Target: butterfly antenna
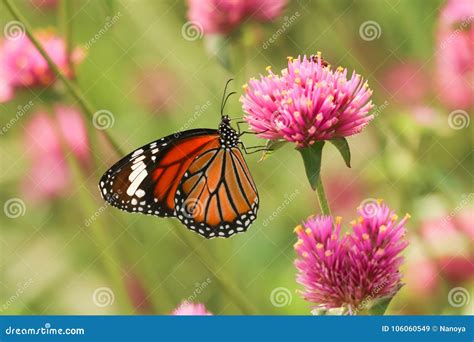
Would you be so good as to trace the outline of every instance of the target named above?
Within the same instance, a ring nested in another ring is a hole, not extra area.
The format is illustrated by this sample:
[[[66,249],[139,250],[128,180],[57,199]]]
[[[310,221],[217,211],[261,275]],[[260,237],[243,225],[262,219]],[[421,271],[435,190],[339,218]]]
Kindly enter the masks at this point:
[[[229,97],[235,94],[236,94],[236,92],[232,92],[228,94],[225,99],[223,103],[223,105],[221,111],[221,117],[223,114],[223,109],[224,109],[226,104]]]
[[[234,80],[231,77],[226,83],[222,99],[221,104],[221,118],[223,115],[223,110],[225,106],[225,104],[227,100],[228,96],[226,97],[227,88],[230,82]]]

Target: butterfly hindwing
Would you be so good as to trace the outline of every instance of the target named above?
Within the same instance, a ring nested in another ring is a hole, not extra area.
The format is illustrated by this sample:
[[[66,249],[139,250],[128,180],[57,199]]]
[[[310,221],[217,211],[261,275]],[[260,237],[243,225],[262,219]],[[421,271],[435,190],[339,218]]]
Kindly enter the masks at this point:
[[[216,130],[208,129],[194,129],[173,134],[155,141],[139,148],[123,158],[108,170],[102,177],[99,184],[102,197],[110,204],[120,209],[130,212],[137,212],[164,217],[174,216],[174,197],[180,179],[193,160],[205,149],[218,145],[218,135]]]
[[[190,229],[207,238],[218,237],[228,237],[236,233],[244,232],[255,219],[258,208],[258,192],[240,150],[236,147],[229,148],[219,147],[208,151],[196,157],[184,174],[176,192],[175,205],[176,215],[180,221]]]

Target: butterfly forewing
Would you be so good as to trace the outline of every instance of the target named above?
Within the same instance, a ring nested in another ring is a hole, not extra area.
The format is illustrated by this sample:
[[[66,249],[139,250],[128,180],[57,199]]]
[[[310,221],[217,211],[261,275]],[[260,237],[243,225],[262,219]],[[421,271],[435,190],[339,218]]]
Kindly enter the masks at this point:
[[[198,156],[190,165],[183,177],[177,189],[175,201],[177,218],[190,229],[208,238],[217,237],[228,237],[236,233],[244,232],[255,219],[258,208],[258,197],[257,190],[240,150],[236,147],[229,148],[219,147]]]
[[[174,134],[155,141],[136,150],[125,157],[113,166],[102,176],[99,185],[103,198],[112,205],[120,209],[130,212],[138,212],[165,217],[174,215],[174,198],[180,180],[193,160],[205,150],[219,146],[217,130],[207,129],[195,129]]]

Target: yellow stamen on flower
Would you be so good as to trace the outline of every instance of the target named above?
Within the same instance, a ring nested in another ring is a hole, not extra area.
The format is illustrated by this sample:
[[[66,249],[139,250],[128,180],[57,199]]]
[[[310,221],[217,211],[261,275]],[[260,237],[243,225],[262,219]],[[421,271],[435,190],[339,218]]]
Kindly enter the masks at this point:
[[[295,250],[297,248],[301,245],[303,244],[303,240],[299,239],[298,239],[296,243],[294,245]]]
[[[323,118],[323,117],[322,113],[318,113],[320,114],[317,114],[316,119],[317,121],[321,121]]]
[[[316,246],[317,249],[321,249],[325,246],[321,243],[317,243]]]
[[[388,228],[384,225],[382,225],[379,227],[379,231],[381,232],[385,232],[387,229]]]
[[[306,103],[307,106],[310,107],[314,104],[313,103],[312,100],[307,100]]]
[[[384,253],[384,249],[383,248],[379,248],[376,253],[378,255],[383,255]]]
[[[292,98],[288,98],[286,102],[288,103],[286,104],[292,104],[293,102]]]
[[[247,91],[248,87],[248,84],[244,84],[242,87],[243,90],[246,91]]]
[[[394,221],[398,220],[398,215],[394,214],[391,216],[391,220]]]
[[[331,237],[332,240],[337,240],[337,235],[336,234],[332,234]]]
[[[325,256],[328,257],[332,255],[332,251],[328,250],[325,251]]]
[[[359,218],[358,216],[358,221],[359,223],[363,223],[364,222],[364,218],[360,216]]]
[[[266,67],[266,71],[269,72],[270,71],[272,67],[270,65]]]
[[[406,219],[410,219],[411,217],[412,216],[408,213],[406,213],[405,216]]]
[[[301,82],[301,80],[298,76],[296,79],[295,77],[295,82],[296,84],[300,84]]]
[[[353,226],[354,226],[358,223],[354,220],[353,220],[349,222],[351,223],[350,224]]]
[[[382,199],[378,199],[376,200],[378,205],[380,205],[385,201]]]
[[[294,69],[294,73],[297,74],[301,73],[300,72],[300,70],[298,69]]]
[[[309,228],[308,227],[305,231],[305,232],[307,235],[311,235],[312,234],[312,230]]]
[[[335,224],[337,225],[341,224],[342,220],[342,217],[340,216],[336,216],[335,220]]]
[[[337,71],[339,72],[341,72],[345,69],[341,66],[338,66]]]
[[[362,237],[364,240],[368,240],[369,239],[369,235],[366,233],[365,232],[362,236]]]
[[[290,62],[294,61],[293,60],[293,57],[291,56],[287,56],[287,60]]]
[[[299,233],[303,231],[303,229],[301,225],[299,225],[295,227],[294,230],[295,233]]]
[[[308,253],[307,252],[303,252],[302,255],[305,259],[306,258],[308,257]]]

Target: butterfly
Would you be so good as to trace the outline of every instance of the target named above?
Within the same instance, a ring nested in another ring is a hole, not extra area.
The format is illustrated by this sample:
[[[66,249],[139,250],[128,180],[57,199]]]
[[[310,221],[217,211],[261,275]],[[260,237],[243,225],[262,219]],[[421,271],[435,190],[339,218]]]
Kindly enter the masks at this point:
[[[226,238],[241,232],[245,232],[256,218],[259,205],[259,197],[255,183],[250,173],[239,146],[245,147],[240,140],[241,133],[232,128],[229,116],[222,113],[227,100],[234,92],[225,97],[228,81],[226,85],[221,106],[221,120],[218,129],[193,129],[179,132],[159,139],[137,149],[123,158],[110,168],[100,179],[99,186],[102,197],[111,205],[128,212],[177,218],[189,229],[207,238],[222,237]]]

